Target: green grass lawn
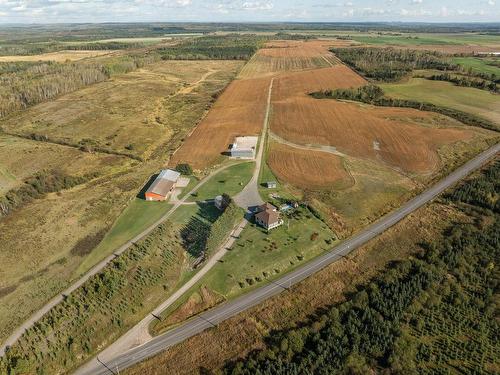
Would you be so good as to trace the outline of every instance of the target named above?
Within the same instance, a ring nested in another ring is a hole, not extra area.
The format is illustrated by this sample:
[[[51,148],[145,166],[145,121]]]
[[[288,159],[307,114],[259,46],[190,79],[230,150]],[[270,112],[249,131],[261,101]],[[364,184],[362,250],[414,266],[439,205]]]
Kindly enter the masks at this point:
[[[456,57],[452,59],[453,63],[458,64],[462,66],[467,69],[471,68],[473,72],[479,73],[494,74],[498,77],[500,77],[500,67],[489,65],[488,62],[493,60],[481,58],[469,57]]]
[[[95,264],[98,260],[103,258],[134,237],[163,216],[167,212],[171,209],[172,205],[165,202],[149,202],[135,197],[129,204],[100,243],[82,263],[77,272],[77,274],[86,269],[91,265]]]
[[[217,264],[200,282],[217,293],[229,298],[234,297],[248,291],[248,289],[263,282],[268,278],[275,278],[277,274],[285,272],[322,253],[332,247],[334,235],[328,227],[305,209],[298,209],[295,214],[284,218],[285,224],[267,233],[258,226],[250,225],[245,228],[240,237],[233,246],[232,250],[227,253],[221,263]],[[317,237],[311,240],[312,233],[317,233]],[[330,241],[329,245],[326,241]]]
[[[247,185],[251,178],[254,170],[255,164],[254,162],[242,162],[228,168],[220,172],[214,176],[198,190],[197,195],[189,198],[188,201],[197,201],[215,198],[218,195],[226,193],[232,196],[236,195],[238,193]]]
[[[494,122],[500,123],[500,96],[490,93],[486,91],[473,88],[463,87],[456,86],[448,82],[434,81],[418,78],[411,78],[409,81],[401,83],[381,84],[380,87],[382,87],[386,95],[396,98],[415,100],[426,102],[441,106],[447,107],[481,116]]]

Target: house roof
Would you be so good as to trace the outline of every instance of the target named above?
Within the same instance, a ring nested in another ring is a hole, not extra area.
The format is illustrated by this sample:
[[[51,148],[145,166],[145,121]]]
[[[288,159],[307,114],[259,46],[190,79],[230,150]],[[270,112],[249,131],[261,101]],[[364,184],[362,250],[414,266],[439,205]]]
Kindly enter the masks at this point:
[[[267,227],[268,226],[275,223],[279,221],[279,216],[280,216],[279,212],[278,212],[274,210],[266,210],[260,212],[255,215],[256,219],[265,223]]]
[[[270,211],[277,211],[277,207],[272,204],[268,202],[267,202],[262,205],[258,206],[258,207],[257,211],[260,212],[269,210]]]

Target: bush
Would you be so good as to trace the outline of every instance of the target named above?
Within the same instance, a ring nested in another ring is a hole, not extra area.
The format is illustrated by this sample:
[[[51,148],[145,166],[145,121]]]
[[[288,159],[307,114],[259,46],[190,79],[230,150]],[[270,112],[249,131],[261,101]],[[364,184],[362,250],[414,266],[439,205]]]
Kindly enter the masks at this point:
[[[193,171],[191,166],[189,164],[185,163],[177,164],[175,170],[183,175],[192,175]]]

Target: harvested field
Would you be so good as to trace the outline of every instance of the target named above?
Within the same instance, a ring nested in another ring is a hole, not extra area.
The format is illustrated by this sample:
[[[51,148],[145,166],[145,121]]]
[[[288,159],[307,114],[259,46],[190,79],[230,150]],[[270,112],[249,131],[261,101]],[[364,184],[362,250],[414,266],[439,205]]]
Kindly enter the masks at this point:
[[[245,78],[251,78],[275,75],[279,73],[329,67],[339,63],[338,59],[327,49],[332,43],[328,41],[316,40],[310,41],[276,41],[267,43],[265,47],[259,50],[248,64],[241,70],[240,77]]]
[[[260,134],[266,110],[266,103],[270,79],[264,78],[260,79],[238,80],[232,82],[220,97],[207,115],[194,131],[186,140],[180,149],[171,158],[170,165],[186,162],[192,165],[196,169],[202,169],[218,163],[222,158],[222,153],[226,151],[236,136],[253,135]]]
[[[299,149],[274,142],[271,146],[267,162],[273,173],[281,180],[303,189],[332,187],[343,188],[350,186],[353,182],[343,165],[343,161],[341,157],[325,152]]]
[[[277,101],[296,96],[304,96],[309,93],[312,92],[335,88],[347,88],[363,86],[367,83],[366,80],[345,65],[337,65],[332,67],[302,72],[296,72],[282,75],[275,80],[273,91],[273,101]]]
[[[70,61],[75,61],[83,59],[88,58],[113,54],[115,51],[110,50],[98,51],[92,51],[76,50],[74,51],[61,51],[41,54],[37,55],[15,56],[0,56],[0,62],[15,62],[26,61],[30,62],[47,61],[63,62]]]
[[[416,110],[401,111],[400,109],[393,111],[389,108],[379,108],[351,103],[346,103],[330,100],[317,100],[306,97],[295,97],[273,104],[274,114],[271,129],[281,137],[299,144],[325,144],[336,147],[340,151],[351,156],[369,158],[373,160],[380,160],[396,168],[413,173],[426,173],[433,172],[439,165],[439,158],[436,151],[442,145],[471,138],[473,133],[471,130],[459,129],[441,129],[425,127],[421,125],[402,120],[392,119],[399,117],[422,117],[422,113]]]

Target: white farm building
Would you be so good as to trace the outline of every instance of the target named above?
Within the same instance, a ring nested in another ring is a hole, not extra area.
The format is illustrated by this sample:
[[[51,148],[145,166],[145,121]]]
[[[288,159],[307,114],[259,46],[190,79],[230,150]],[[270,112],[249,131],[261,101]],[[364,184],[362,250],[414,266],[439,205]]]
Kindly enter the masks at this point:
[[[256,158],[255,157],[257,144],[258,140],[258,136],[244,136],[240,137],[236,137],[234,142],[231,146],[229,152],[231,157],[235,158],[250,159]]]

